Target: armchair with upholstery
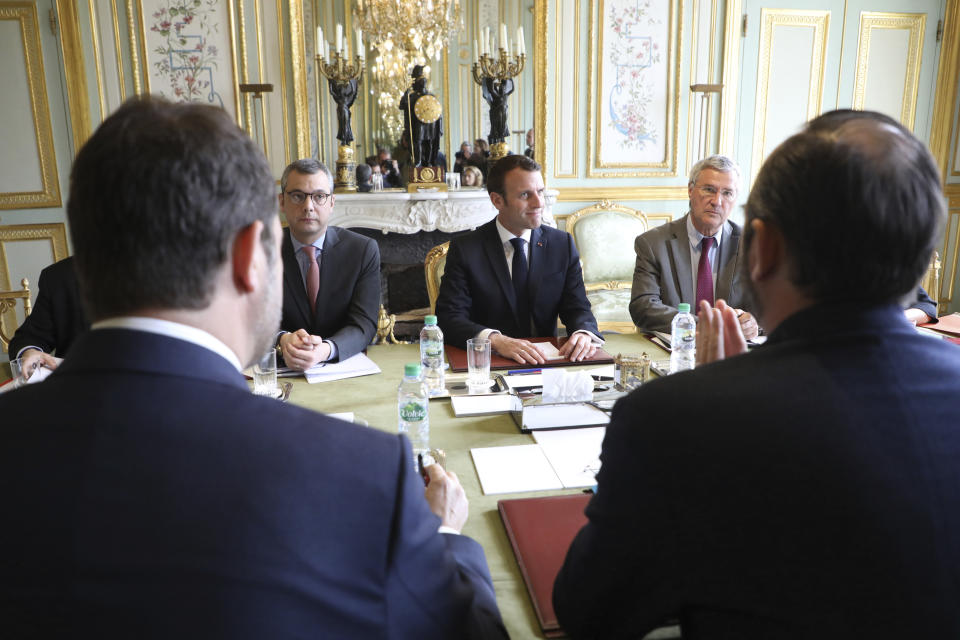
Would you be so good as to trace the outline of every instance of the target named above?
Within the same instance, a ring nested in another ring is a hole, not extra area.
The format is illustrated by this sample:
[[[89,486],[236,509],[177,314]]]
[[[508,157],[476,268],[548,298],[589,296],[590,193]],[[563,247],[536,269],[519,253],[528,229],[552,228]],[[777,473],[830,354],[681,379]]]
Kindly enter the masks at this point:
[[[585,288],[594,314],[602,331],[633,332],[635,328],[629,313],[633,276],[636,260],[633,240],[648,229],[647,216],[641,212],[603,199],[595,205],[576,211],[566,219],[566,229],[573,237],[581,258]]]

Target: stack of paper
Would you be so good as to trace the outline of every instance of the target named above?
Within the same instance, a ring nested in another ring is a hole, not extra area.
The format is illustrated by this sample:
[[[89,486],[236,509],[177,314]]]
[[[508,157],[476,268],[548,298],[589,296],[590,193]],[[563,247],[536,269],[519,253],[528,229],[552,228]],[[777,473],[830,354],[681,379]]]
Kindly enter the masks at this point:
[[[332,363],[321,363],[309,369],[304,372],[306,378],[309,383],[317,383],[343,379],[381,373],[381,369],[367,356],[361,352],[343,361]]]
[[[599,459],[605,428],[596,428],[561,431],[539,432],[534,435],[539,444],[470,449],[483,490],[486,495],[501,493],[578,488],[596,485],[595,476],[600,467]]]

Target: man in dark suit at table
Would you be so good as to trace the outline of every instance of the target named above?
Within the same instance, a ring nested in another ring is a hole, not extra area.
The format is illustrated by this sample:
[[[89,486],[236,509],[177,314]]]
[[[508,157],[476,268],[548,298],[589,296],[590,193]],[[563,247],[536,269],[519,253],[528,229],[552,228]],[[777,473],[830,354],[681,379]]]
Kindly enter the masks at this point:
[[[650,230],[635,239],[635,251],[637,255],[629,309],[633,321],[641,330],[669,332],[679,303],[687,302],[693,310],[703,298],[711,302],[721,299],[736,308],[744,331],[749,339],[758,336],[758,326],[754,317],[747,309],[749,305],[741,279],[739,265],[742,260],[740,226],[728,219],[736,201],[741,179],[738,166],[727,156],[713,155],[699,161],[692,167],[688,184],[689,211],[681,218]]]
[[[93,319],[92,329],[75,343],[69,358],[46,381],[0,395],[0,415],[7,417],[0,429],[0,490],[5,516],[0,532],[0,613],[5,637],[188,638],[426,638],[505,637],[483,551],[475,541],[455,533],[467,518],[466,498],[455,475],[431,464],[426,499],[407,438],[353,425],[251,393],[240,370],[269,350],[279,323],[282,271],[274,181],[262,152],[223,110],[203,105],[144,98],[128,101],[103,123],[78,154],[72,172],[68,213],[81,289]]]
[[[771,331],[765,345],[748,354],[740,325],[731,306],[701,304],[697,341],[698,368],[648,383],[617,404],[603,444],[597,492],[585,511],[589,520],[574,540],[553,589],[558,621],[574,637],[637,637],[667,619],[679,617],[684,638],[959,638],[960,626],[960,347],[918,334],[901,312],[901,300],[914,296],[946,217],[939,173],[930,152],[906,128],[878,113],[826,113],[776,149],[762,166],[747,203],[744,268],[761,323]]]
[[[585,293],[578,252],[569,234],[541,225],[545,197],[540,165],[523,155],[511,155],[500,159],[490,170],[487,188],[492,203],[499,213],[496,218],[474,231],[451,241],[436,306],[438,322],[445,335],[445,343],[463,347],[468,338],[489,337],[494,352],[522,363],[538,364],[545,362],[542,348],[524,338],[557,335],[557,317],[563,322],[570,338],[561,349],[561,354],[575,361],[592,356],[601,342],[597,325]]]
[[[282,251],[284,270],[283,311],[278,345],[286,365],[303,371],[320,362],[344,360],[364,349],[375,335],[380,299],[380,263],[378,246],[374,240],[345,229],[327,225],[336,199],[332,189],[332,174],[323,163],[310,158],[294,161],[284,170],[281,179],[280,207],[289,226],[289,233],[284,233]]]
[[[11,339],[8,348],[9,359],[21,358],[21,366],[24,371],[32,371],[37,365],[56,370],[58,360],[50,354],[62,358],[66,356],[76,338],[89,329],[89,322],[82,304],[73,259],[69,257],[43,269],[39,277],[37,295],[31,313],[18,328]]]

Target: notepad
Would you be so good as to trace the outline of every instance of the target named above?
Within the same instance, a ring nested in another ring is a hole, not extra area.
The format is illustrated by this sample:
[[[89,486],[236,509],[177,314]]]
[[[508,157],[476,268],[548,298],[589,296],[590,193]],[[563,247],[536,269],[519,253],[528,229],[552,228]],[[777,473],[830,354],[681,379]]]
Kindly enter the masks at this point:
[[[487,394],[489,395],[466,396],[451,396],[451,403],[455,416],[460,417],[506,413],[514,410],[519,400],[516,396],[503,394]]]
[[[499,447],[477,448],[471,449],[471,454],[485,495],[504,493],[562,489],[563,485],[540,446],[536,444]]]
[[[381,373],[379,366],[364,353],[359,353],[340,362],[318,364],[304,372],[307,382],[311,384]]]

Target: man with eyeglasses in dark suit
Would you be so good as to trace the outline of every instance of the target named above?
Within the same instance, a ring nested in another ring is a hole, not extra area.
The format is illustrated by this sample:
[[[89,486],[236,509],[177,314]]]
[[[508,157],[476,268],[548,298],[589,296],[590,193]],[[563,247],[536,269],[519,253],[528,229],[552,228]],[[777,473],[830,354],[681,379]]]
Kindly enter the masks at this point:
[[[699,161],[692,167],[688,184],[690,212],[681,218],[650,230],[636,238],[635,247],[637,257],[629,309],[633,321],[641,330],[669,332],[679,303],[687,302],[694,311],[702,299],[712,302],[722,299],[736,309],[745,336],[750,339],[759,335],[757,322],[748,310],[749,302],[741,282],[737,263],[743,259],[740,250],[741,227],[728,219],[736,202],[740,180],[740,170],[729,157],[713,154]]]
[[[332,175],[324,163],[308,158],[292,162],[282,173],[279,204],[289,228],[283,238],[282,251],[284,270],[283,305],[280,334],[277,345],[285,364],[295,369],[305,370],[321,362],[344,360],[366,348],[375,334],[380,297],[380,260],[378,246],[375,241],[345,229],[327,225],[336,199],[332,192]]]

